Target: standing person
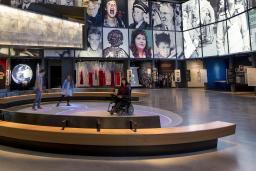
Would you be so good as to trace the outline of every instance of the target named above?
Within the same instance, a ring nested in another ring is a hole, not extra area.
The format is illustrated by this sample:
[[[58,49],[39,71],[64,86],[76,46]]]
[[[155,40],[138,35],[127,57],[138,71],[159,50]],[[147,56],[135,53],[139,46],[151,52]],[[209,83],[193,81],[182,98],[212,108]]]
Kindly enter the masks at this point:
[[[151,49],[148,45],[148,43],[146,33],[144,30],[140,30],[138,29],[133,31],[131,37],[132,35],[131,46],[130,45],[131,53],[131,58],[151,58]]]
[[[67,101],[67,106],[70,106],[70,98],[73,94],[74,84],[72,79],[70,75],[67,75],[66,79],[65,80],[62,85],[62,94],[60,99],[56,106],[58,107],[61,102],[63,101],[64,97],[66,97]]]
[[[130,28],[143,29],[148,29],[150,27],[149,22],[148,24],[145,20],[145,16],[148,15],[149,11],[149,9],[147,5],[141,0],[135,0],[133,4],[132,15],[132,16],[134,23],[130,24]]]
[[[43,69],[42,68],[39,72],[39,74],[37,76],[35,84],[35,94],[36,94],[34,103],[32,109],[35,110],[36,110],[36,106],[37,108],[38,109],[42,109],[41,104],[41,99],[43,88],[43,78],[45,74],[45,70]]]
[[[118,12],[118,8],[117,1],[115,0],[106,0],[106,4],[105,9],[106,12],[103,24],[104,24],[105,27],[116,27],[125,28],[125,25],[121,18],[120,16],[119,18]]]

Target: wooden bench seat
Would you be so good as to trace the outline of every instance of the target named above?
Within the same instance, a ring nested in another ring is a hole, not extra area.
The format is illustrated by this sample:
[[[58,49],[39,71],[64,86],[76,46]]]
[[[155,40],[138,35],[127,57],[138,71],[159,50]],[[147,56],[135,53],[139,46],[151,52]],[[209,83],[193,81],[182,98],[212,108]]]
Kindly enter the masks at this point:
[[[129,129],[102,129],[98,133],[96,129],[74,128],[67,128],[63,130],[59,127],[41,126],[13,123],[4,121],[0,121],[0,143],[7,145],[9,145],[51,152],[72,153],[82,153],[92,155],[145,155],[168,154],[201,150],[217,147],[217,139],[226,136],[234,134],[236,125],[231,123],[217,121],[208,123],[170,128],[159,128],[139,129],[135,132]]]

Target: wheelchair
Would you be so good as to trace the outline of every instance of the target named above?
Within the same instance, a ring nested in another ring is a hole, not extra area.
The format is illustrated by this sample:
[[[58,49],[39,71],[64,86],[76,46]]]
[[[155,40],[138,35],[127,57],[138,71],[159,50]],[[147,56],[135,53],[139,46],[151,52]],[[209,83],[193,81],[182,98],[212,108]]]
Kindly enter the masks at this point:
[[[134,108],[131,102],[131,98],[124,98],[117,103],[115,103],[117,98],[119,98],[116,95],[112,95],[112,99],[110,103],[109,102],[108,111],[111,115],[115,114],[120,115],[133,115],[134,111]]]

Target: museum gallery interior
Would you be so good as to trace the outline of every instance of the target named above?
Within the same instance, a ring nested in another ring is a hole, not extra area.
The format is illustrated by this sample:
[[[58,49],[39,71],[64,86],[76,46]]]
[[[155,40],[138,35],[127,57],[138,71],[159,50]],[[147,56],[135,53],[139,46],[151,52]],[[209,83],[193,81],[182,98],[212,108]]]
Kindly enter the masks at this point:
[[[105,171],[136,170],[159,171],[206,171],[255,171],[256,152],[256,0],[0,0],[0,171],[65,171],[76,170]]]

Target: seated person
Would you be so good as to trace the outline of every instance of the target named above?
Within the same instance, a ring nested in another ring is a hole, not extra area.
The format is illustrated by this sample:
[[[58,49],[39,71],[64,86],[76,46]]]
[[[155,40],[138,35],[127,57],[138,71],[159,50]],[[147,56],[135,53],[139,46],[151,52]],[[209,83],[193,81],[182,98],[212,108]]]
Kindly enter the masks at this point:
[[[123,78],[121,82],[121,87],[119,89],[117,95],[116,93],[115,105],[119,104],[119,102],[121,106],[125,106],[125,103],[130,99],[131,95],[131,89],[129,84],[125,78]]]

